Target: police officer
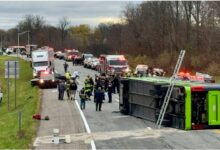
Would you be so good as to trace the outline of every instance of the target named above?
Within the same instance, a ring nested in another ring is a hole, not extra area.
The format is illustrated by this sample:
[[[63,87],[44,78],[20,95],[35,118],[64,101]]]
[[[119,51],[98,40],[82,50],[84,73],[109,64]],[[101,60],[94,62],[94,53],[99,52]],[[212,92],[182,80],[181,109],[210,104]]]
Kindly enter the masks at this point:
[[[107,92],[108,93],[108,97],[109,101],[107,102],[112,103],[112,95],[113,89],[112,84],[109,80]]]
[[[115,75],[113,81],[113,93],[115,93],[116,92],[115,89],[117,89],[117,94],[118,92],[119,94],[119,76],[117,75]]]

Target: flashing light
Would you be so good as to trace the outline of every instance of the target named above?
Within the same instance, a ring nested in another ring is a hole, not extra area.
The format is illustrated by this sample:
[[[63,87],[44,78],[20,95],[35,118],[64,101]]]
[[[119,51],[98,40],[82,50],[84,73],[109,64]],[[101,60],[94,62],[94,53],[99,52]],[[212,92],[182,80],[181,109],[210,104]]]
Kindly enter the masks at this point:
[[[191,86],[191,91],[196,92],[204,91],[204,86],[193,86],[192,88]]]
[[[184,72],[180,72],[179,74],[180,76],[184,76],[185,73]]]
[[[43,84],[45,82],[43,81],[45,80],[41,79],[39,80],[40,84]]]
[[[122,56],[119,58],[117,59],[120,61],[125,61],[126,59]]]
[[[42,73],[45,75],[49,74],[49,71],[46,70]]]
[[[202,124],[193,124],[192,127],[193,130],[197,130],[204,129],[204,125]]]
[[[188,72],[184,74],[186,75],[184,76],[190,76],[190,73]]]

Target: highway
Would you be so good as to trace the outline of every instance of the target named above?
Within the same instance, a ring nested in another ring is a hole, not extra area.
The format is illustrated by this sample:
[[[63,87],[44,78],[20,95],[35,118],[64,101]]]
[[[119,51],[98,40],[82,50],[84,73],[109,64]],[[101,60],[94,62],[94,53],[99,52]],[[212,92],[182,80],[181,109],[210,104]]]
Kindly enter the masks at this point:
[[[77,101],[69,101],[66,97],[64,101],[57,101],[57,89],[44,89],[42,92],[42,103],[41,105],[42,115],[46,115],[50,116],[50,121],[40,121],[37,137],[34,143],[34,148],[39,149],[46,149],[44,148],[55,149],[219,149],[220,145],[220,130],[201,130],[187,131],[170,128],[166,128],[156,129],[154,123],[138,118],[121,114],[119,111],[119,99],[118,94],[113,94],[113,103],[108,103],[107,97],[103,104],[102,111],[100,112],[95,111],[95,104],[92,100],[86,102],[86,109],[82,111],[79,110],[78,105],[80,101],[77,93]],[[71,135],[72,140],[72,144],[60,144],[56,145],[51,142],[51,137],[53,128],[60,128],[60,134],[64,135],[68,134]],[[81,66],[73,66],[71,62],[69,62],[69,70],[71,71],[76,70],[80,72],[79,86],[78,91],[83,87],[84,80],[87,75],[91,75],[93,78],[98,72],[84,68]],[[56,59],[55,62],[55,67],[58,72],[64,73],[63,65],[64,61]]]

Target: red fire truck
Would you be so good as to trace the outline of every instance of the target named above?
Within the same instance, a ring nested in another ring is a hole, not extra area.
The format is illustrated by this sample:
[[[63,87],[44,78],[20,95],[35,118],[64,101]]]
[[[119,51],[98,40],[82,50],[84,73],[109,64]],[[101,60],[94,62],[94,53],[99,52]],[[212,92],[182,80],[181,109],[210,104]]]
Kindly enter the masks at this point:
[[[99,60],[100,60],[100,64],[97,68],[100,73],[113,74],[118,74],[130,72],[130,71],[129,67],[128,62],[125,58],[124,55],[100,55]]]

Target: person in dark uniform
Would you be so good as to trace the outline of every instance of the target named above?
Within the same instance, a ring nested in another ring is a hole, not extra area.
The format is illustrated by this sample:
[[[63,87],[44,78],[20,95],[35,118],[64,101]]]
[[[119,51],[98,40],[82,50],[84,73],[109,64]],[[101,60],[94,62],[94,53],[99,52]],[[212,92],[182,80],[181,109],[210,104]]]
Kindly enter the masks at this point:
[[[58,96],[58,100],[63,100],[64,96],[65,88],[65,84],[63,80],[61,80],[60,82],[59,80],[58,87],[58,94],[59,92]]]
[[[96,100],[95,98],[96,104],[96,111],[101,111],[101,110],[103,99],[104,91],[100,88],[102,87],[98,87],[98,88],[95,93],[95,96]]]
[[[65,62],[63,65],[64,65],[64,69],[65,73],[67,72],[68,68],[69,65],[68,65],[66,61]]]
[[[116,90],[114,89],[117,89],[117,93],[119,93],[119,76],[117,75],[115,75],[113,81],[113,93],[116,93]]]
[[[112,93],[113,89],[112,84],[110,81],[108,84],[108,90],[107,88],[108,96],[109,101],[107,102],[112,103]]]

